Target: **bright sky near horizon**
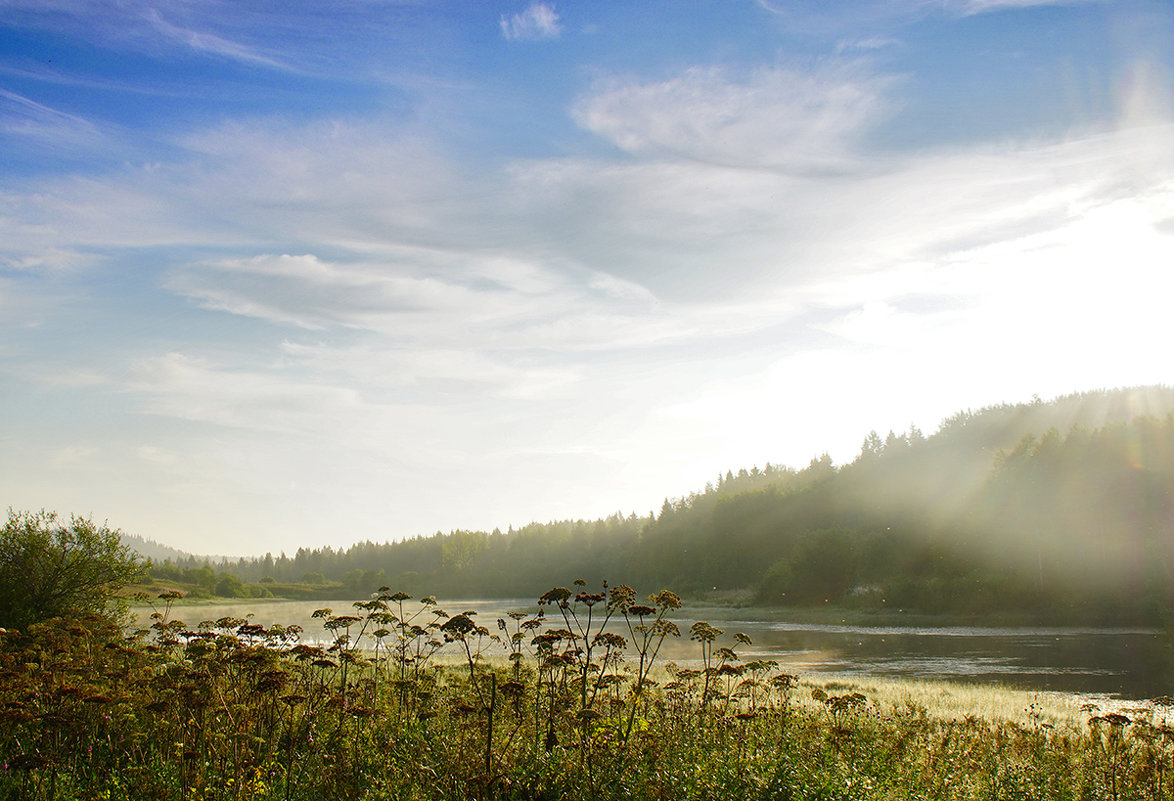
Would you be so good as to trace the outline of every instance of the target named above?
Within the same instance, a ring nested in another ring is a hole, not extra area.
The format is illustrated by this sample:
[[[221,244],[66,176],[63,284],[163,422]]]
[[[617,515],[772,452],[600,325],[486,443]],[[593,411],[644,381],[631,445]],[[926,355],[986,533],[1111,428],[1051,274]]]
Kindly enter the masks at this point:
[[[728,470],[769,462],[801,467],[823,451],[849,462],[870,430],[935,429],[943,417],[965,408],[1104,387],[1171,382],[1174,281],[1174,7],[1162,0],[687,0],[591,2],[376,0],[0,0],[0,505],[81,514],[194,553],[250,554],[559,519],[651,511]]]

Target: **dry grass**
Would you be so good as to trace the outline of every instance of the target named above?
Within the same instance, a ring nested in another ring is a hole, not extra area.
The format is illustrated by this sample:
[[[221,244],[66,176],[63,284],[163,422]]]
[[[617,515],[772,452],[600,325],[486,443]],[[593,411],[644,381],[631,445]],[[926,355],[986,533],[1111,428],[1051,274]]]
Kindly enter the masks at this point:
[[[1024,690],[999,686],[913,679],[891,679],[880,677],[841,676],[829,674],[807,674],[802,677],[800,692],[795,695],[798,702],[813,706],[819,703],[811,698],[810,690],[819,689],[827,693],[859,692],[880,706],[882,711],[903,710],[912,707],[923,708],[929,716],[944,720],[980,719],[992,722],[1008,722],[1024,725],[1047,723],[1058,728],[1082,725],[1089,717],[1081,710],[1082,705],[1090,701],[1088,697],[1062,692]],[[1105,699],[1090,699],[1101,703]]]

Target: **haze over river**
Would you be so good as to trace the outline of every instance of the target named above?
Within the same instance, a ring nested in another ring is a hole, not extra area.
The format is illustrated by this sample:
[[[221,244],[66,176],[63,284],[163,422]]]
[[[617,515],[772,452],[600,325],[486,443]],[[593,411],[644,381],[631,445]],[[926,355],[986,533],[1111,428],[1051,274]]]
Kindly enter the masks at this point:
[[[1000,684],[1015,688],[1115,695],[1123,698],[1144,699],[1174,693],[1174,651],[1166,634],[1152,628],[1019,627],[863,625],[798,623],[787,620],[785,610],[687,604],[673,617],[682,631],[681,639],[667,639],[658,660],[685,663],[698,658],[698,644],[688,641],[688,626],[701,619],[725,631],[715,644],[733,646],[733,632],[747,633],[754,645],[737,648],[743,659],[775,659],[796,673],[864,674],[897,678],[939,679]],[[357,614],[352,601],[251,601],[227,604],[210,603],[176,607],[169,613],[194,629],[201,621],[252,614],[251,622],[268,626],[274,623],[301,625],[305,641],[328,642],[333,639],[311,615],[315,609],[330,607],[336,615]],[[474,610],[474,621],[497,634],[497,619],[512,609],[535,614],[539,608],[531,599],[503,600],[484,601],[441,601],[436,607],[451,615]],[[607,630],[628,636],[622,620],[613,620]],[[545,606],[546,616],[558,626],[563,626],[555,608]],[[421,625],[437,618],[425,611],[415,622]],[[144,623],[151,610],[139,608],[135,611]],[[421,608],[409,601],[404,612]]]

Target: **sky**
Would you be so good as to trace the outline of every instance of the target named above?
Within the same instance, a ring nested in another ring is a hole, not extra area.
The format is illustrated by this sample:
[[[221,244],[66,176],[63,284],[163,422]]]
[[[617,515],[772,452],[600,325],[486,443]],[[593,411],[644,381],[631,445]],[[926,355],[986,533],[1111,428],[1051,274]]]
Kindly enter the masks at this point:
[[[0,506],[82,515],[193,553],[244,555],[548,521],[647,513],[728,471],[769,463],[801,468],[826,451],[838,465],[853,460],[869,431],[934,430],[959,410],[1101,388],[1172,383],[1174,268],[1174,7],[1163,0],[656,0],[626,2],[450,0],[0,0]]]

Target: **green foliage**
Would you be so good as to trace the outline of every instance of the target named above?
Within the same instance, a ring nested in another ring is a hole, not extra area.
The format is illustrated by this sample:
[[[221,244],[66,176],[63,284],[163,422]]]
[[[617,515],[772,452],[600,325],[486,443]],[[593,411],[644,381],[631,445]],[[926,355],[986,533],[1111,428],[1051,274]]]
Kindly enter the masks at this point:
[[[120,542],[120,532],[83,518],[71,517],[68,525],[61,523],[54,512],[17,512],[9,509],[7,522],[0,531],[0,627],[21,628],[58,616],[105,612],[112,593],[137,577],[142,569],[134,552]]]
[[[213,587],[214,595],[222,597],[239,598],[248,597],[249,593],[243,582],[237,576],[230,574],[222,575]]]

